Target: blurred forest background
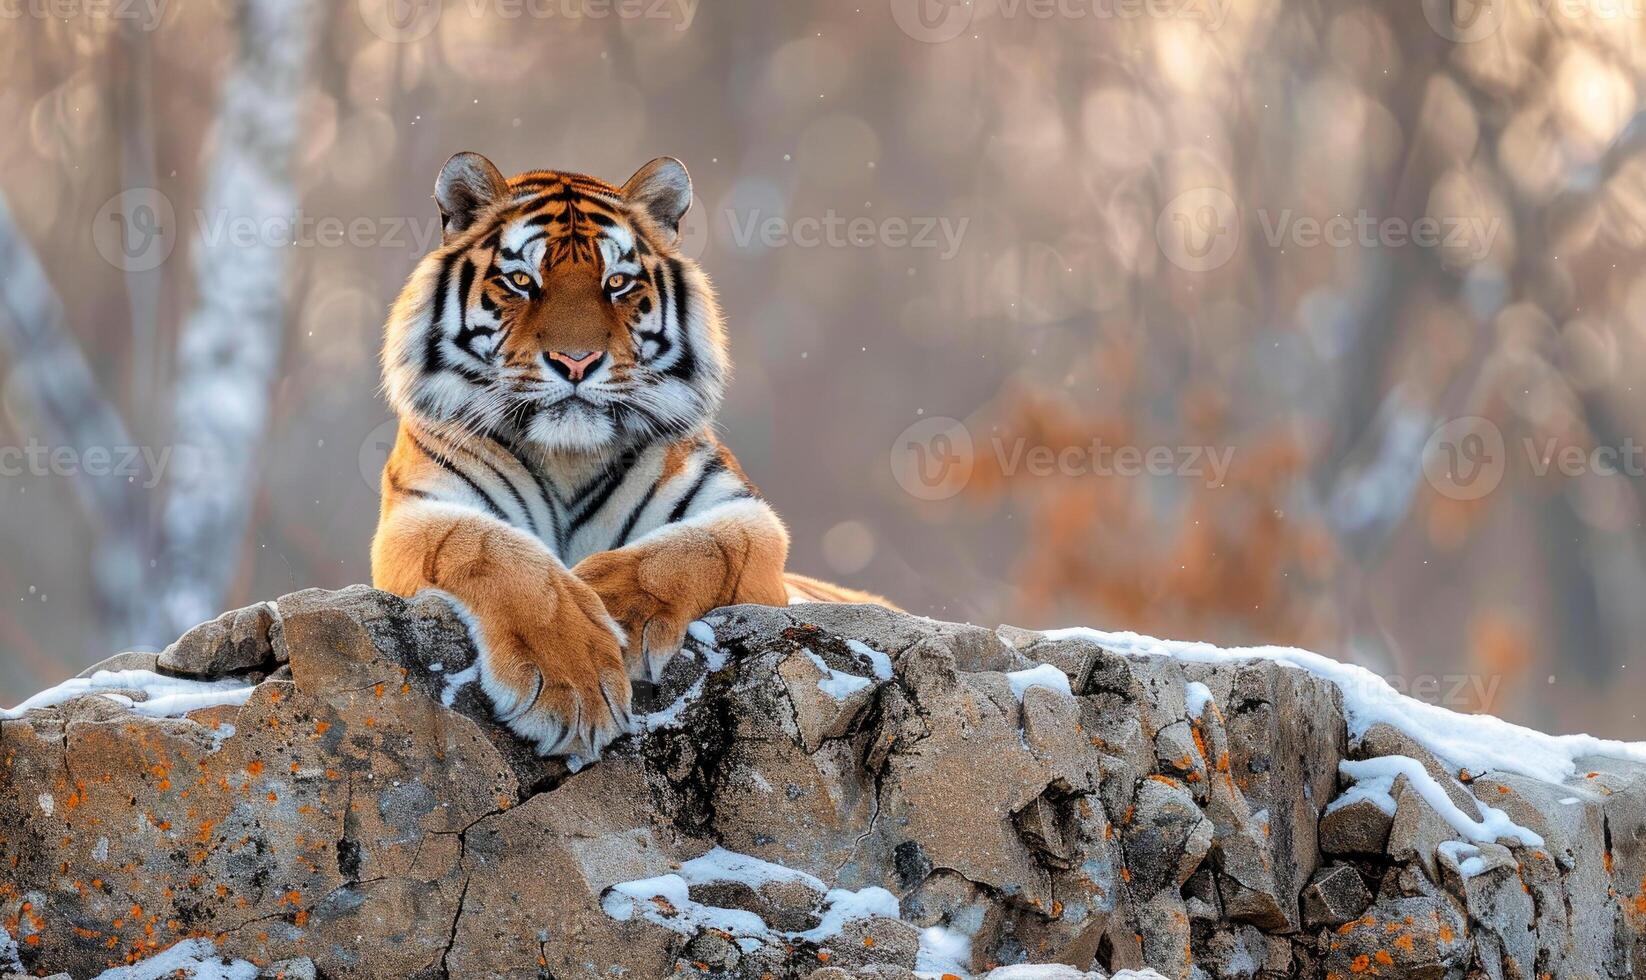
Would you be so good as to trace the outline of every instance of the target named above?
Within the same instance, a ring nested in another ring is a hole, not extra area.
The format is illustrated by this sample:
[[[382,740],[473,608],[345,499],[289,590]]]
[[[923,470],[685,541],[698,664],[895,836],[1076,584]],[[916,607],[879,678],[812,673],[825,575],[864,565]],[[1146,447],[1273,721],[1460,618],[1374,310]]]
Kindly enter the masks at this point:
[[[459,148],[486,152],[506,173],[547,165],[621,180],[654,155],[679,156],[696,181],[686,240],[720,288],[738,367],[721,426],[746,468],[792,526],[794,567],[874,590],[936,618],[1041,626],[1080,624],[1231,643],[1291,643],[1367,664],[1425,699],[1555,729],[1639,739],[1646,665],[1646,538],[1640,446],[1646,436],[1646,76],[1646,0],[1012,0],[777,3],[755,0],[7,0],[0,16],[0,501],[0,705],[121,649],[157,647],[218,610],[300,589],[364,582],[390,417],[378,390],[377,352],[385,309],[438,229],[430,193],[439,164]],[[904,490],[906,426],[961,419],[971,452],[948,438],[923,445],[970,476],[950,495]],[[1089,449],[1093,439],[1190,464],[1141,476],[1114,472],[1097,453],[1068,452],[1046,473],[1017,449]],[[1203,447],[1230,460],[1219,481],[1189,459]],[[1329,242],[1309,228],[1337,217]]]

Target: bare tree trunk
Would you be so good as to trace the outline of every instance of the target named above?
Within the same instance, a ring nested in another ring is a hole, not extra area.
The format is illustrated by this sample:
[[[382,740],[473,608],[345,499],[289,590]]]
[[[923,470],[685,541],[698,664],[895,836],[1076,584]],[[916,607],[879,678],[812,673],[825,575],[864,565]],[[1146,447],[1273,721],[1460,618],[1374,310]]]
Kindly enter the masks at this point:
[[[67,325],[64,305],[4,201],[0,197],[0,349],[7,351],[17,383],[23,387],[42,430],[27,434],[48,451],[70,450],[83,465],[95,450],[117,460],[123,448],[135,445],[122,417],[91,370]],[[124,622],[144,603],[144,509],[141,489],[118,471],[94,478],[79,464],[67,475],[98,545],[92,566],[99,607],[108,622]]]
[[[25,386],[45,431],[41,434],[50,445],[69,447],[83,453],[87,448],[131,445],[131,440],[120,414],[107,399],[67,328],[63,304],[5,202],[0,197],[0,342],[9,354],[17,381]],[[124,480],[80,479],[73,484],[94,521],[105,522],[125,515],[132,499]]]
[[[239,62],[226,83],[215,132],[215,152],[192,248],[199,298],[180,335],[173,415],[178,461],[168,481],[171,490],[161,520],[163,585],[154,630],[160,642],[217,613],[243,547],[259,451],[269,412],[270,390],[278,368],[285,321],[289,246],[273,240],[238,245],[211,232],[250,222],[249,227],[290,229],[298,205],[291,167],[298,142],[305,71],[315,45],[320,10],[314,0],[247,0],[239,13]]]
[[[154,117],[151,92],[152,34],[133,19],[123,20],[117,41],[114,80],[114,93],[120,152],[120,175],[122,188],[148,188],[157,186]],[[161,272],[157,270],[126,271],[126,290],[131,319],[130,394],[131,424],[142,432],[158,428],[140,414],[144,408],[155,404],[159,389]]]

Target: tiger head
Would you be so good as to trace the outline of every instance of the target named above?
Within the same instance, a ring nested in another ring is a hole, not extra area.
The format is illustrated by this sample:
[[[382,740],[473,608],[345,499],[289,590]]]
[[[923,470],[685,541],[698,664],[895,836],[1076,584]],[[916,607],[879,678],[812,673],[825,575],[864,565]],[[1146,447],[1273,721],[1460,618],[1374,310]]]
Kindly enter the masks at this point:
[[[690,432],[708,422],[720,403],[729,366],[719,310],[706,276],[679,248],[679,224],[691,202],[690,178],[680,161],[661,157],[643,167],[620,188],[582,174],[533,170],[506,180],[489,160],[475,153],[458,153],[443,166],[434,189],[443,224],[443,243],[421,261],[394,305],[387,326],[384,367],[388,398],[404,419],[525,442],[548,454],[605,455]]]

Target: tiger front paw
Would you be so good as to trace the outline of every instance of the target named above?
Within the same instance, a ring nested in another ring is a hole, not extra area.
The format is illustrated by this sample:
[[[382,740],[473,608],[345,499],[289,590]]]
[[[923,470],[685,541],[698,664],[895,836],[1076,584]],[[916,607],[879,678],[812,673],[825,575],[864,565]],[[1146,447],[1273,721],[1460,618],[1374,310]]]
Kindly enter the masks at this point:
[[[541,591],[510,602],[492,603],[479,624],[485,647],[479,664],[481,685],[492,701],[499,721],[544,756],[575,756],[589,761],[598,757],[608,743],[629,731],[631,690],[625,667],[620,633],[591,591],[575,583],[546,597]]]
[[[647,590],[639,557],[621,550],[590,555],[573,569],[573,573],[599,595],[608,614],[618,623],[624,634],[628,676],[638,680],[656,681],[683,644],[690,624],[712,605],[700,610],[679,595],[661,595],[662,590]],[[682,579],[672,591],[694,594],[693,582]]]

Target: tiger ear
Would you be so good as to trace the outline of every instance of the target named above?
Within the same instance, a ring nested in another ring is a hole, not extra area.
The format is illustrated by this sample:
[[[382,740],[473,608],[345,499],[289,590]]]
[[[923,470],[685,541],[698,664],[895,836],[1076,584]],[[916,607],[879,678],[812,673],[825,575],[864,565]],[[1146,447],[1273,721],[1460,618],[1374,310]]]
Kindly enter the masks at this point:
[[[443,241],[448,242],[471,226],[481,211],[507,194],[507,183],[499,171],[486,157],[474,152],[459,152],[451,157],[443,166],[437,178],[434,195],[443,220]]]
[[[662,228],[678,234],[679,224],[690,206],[692,198],[691,180],[684,165],[677,159],[670,157],[660,157],[646,164],[632,176],[622,188],[623,198],[641,208]]]

